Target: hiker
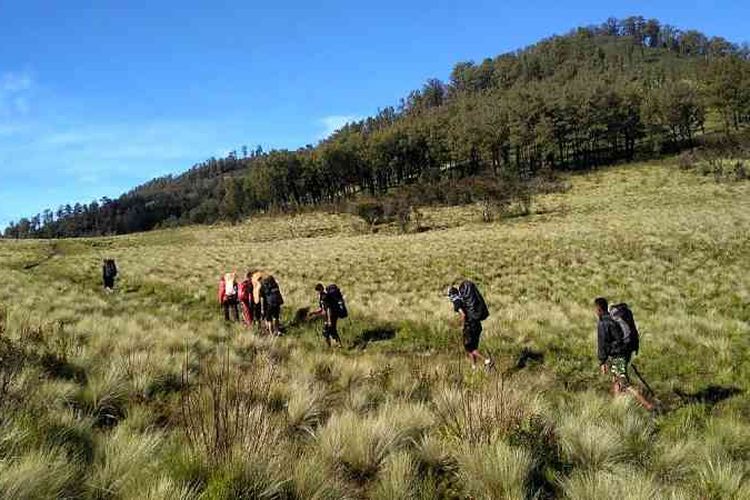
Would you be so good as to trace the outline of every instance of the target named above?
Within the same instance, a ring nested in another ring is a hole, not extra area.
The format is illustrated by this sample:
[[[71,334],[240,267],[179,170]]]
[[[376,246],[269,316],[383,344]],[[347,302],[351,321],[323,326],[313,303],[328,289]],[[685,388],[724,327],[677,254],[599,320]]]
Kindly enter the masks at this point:
[[[600,297],[595,299],[594,304],[595,312],[598,319],[597,334],[597,354],[600,365],[601,374],[611,374],[613,394],[621,394],[628,392],[634,397],[640,405],[650,411],[654,410],[654,405],[647,400],[636,388],[630,385],[628,374],[628,365],[633,352],[637,352],[638,347],[637,334],[630,332],[630,328],[626,325],[621,326],[620,322],[611,315],[606,298]]]
[[[472,364],[472,369],[476,369],[477,359],[483,360],[486,369],[491,369],[494,363],[490,357],[482,355],[478,349],[482,328],[482,322],[489,317],[489,312],[486,304],[476,285],[468,280],[463,280],[457,288],[452,285],[448,291],[448,298],[452,303],[455,311],[460,315],[463,322],[463,340],[464,348]]]
[[[281,336],[280,323],[281,306],[285,303],[277,281],[271,274],[267,274],[259,280],[260,288],[260,296],[261,316],[265,324],[265,328],[266,332],[272,335]]]
[[[253,288],[251,280],[251,273],[248,272],[244,280],[238,285],[238,295],[244,323],[247,328],[251,328],[253,325],[254,314],[253,316]]]
[[[225,321],[239,321],[238,294],[238,286],[236,282],[236,273],[227,273],[221,276],[219,284],[218,298],[224,313]]]
[[[264,323],[262,315],[261,294],[261,282],[268,275],[265,271],[254,269],[248,272],[251,288],[251,307],[252,315],[259,331],[263,330]]]
[[[103,279],[103,284],[105,292],[110,293],[114,291],[115,280],[118,273],[117,267],[114,259],[103,259],[102,269]]]
[[[317,283],[314,290],[318,293],[319,309],[311,313],[309,317],[324,317],[323,336],[328,346],[331,347],[331,339],[335,342],[336,347],[341,347],[341,340],[337,330],[337,324],[339,319],[348,317],[348,313],[343,296],[337,285],[331,283],[327,288],[321,283]]]

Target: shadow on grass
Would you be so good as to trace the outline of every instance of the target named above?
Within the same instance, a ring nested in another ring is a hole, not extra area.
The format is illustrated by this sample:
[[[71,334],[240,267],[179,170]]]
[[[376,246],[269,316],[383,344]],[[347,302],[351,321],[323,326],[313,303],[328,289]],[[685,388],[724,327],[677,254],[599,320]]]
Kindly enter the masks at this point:
[[[680,398],[683,404],[689,404],[700,403],[712,406],[720,402],[742,393],[741,389],[732,386],[726,387],[715,385],[710,385],[702,389],[693,393],[687,393],[678,388],[674,388],[674,393]]]
[[[363,330],[357,337],[352,340],[352,348],[364,349],[369,343],[394,339],[396,336],[396,328],[389,326],[379,327]]]
[[[524,368],[531,363],[540,363],[540,364],[544,362],[544,353],[540,351],[536,351],[528,348],[523,348],[517,360],[514,368],[519,370]]]

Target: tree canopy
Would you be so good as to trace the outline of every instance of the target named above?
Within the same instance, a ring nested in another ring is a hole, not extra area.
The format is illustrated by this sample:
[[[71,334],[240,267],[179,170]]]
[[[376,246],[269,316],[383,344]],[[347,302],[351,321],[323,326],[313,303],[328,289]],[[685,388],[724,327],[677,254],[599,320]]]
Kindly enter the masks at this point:
[[[690,148],[704,129],[707,113],[716,113],[726,134],[750,124],[750,50],[719,37],[710,37],[694,30],[681,30],[653,19],[635,16],[624,19],[611,18],[600,25],[579,28],[561,36],[553,36],[526,48],[476,62],[466,61],[455,64],[448,82],[430,79],[395,106],[386,107],[364,120],[350,123],[315,145],[294,150],[250,151],[244,145],[240,156],[234,151],[225,158],[208,160],[182,174],[155,179],[113,200],[107,199],[50,210],[10,225],[4,232],[6,237],[59,237],[121,234],[175,225],[235,221],[254,213],[336,203],[362,193],[375,198],[407,185],[436,183],[448,177],[530,178],[542,171],[582,169]]]

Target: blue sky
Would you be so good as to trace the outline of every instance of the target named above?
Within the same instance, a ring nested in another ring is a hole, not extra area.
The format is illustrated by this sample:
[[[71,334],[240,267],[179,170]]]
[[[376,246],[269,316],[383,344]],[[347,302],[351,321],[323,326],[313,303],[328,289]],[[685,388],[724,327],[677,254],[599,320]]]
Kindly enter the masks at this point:
[[[535,42],[542,37],[616,16],[639,14],[685,28],[694,28],[738,42],[747,41],[750,2],[637,1],[633,2],[574,1],[446,1],[438,0],[357,2],[329,1],[119,1],[0,1],[0,228],[11,220],[65,203],[116,195],[155,176],[182,171],[197,162],[242,146],[295,147],[314,142],[350,118],[363,117],[393,103],[431,76],[446,79],[453,65],[460,60],[479,60]]]

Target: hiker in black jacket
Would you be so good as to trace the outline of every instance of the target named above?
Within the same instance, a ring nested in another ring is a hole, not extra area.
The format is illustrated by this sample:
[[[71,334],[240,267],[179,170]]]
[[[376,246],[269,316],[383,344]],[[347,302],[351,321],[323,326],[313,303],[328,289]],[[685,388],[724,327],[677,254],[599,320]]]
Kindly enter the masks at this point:
[[[448,298],[452,302],[454,309],[461,317],[463,324],[463,340],[464,348],[472,364],[472,369],[476,369],[478,359],[483,360],[486,369],[491,369],[494,365],[493,360],[488,356],[482,355],[478,349],[481,333],[483,329],[481,322],[489,316],[486,304],[477,287],[473,282],[467,280],[462,282],[458,288],[452,286],[448,291]]]
[[[612,390],[614,394],[630,393],[643,407],[650,411],[654,409],[654,405],[649,402],[636,388],[630,385],[627,368],[632,354],[624,342],[624,334],[621,327],[609,314],[608,303],[605,298],[599,297],[594,300],[595,312],[598,318],[597,335],[597,355],[600,365],[601,374],[611,373],[613,383]]]
[[[319,309],[311,313],[309,317],[324,317],[323,336],[328,347],[332,345],[331,341],[333,340],[335,346],[341,348],[341,340],[337,328],[339,316],[338,310],[335,306],[332,299],[328,294],[325,287],[322,283],[318,283],[315,287],[318,297]]]
[[[118,273],[117,267],[114,259],[104,259],[102,266],[102,274],[104,290],[108,293],[112,293],[114,289],[115,281],[116,277]]]

